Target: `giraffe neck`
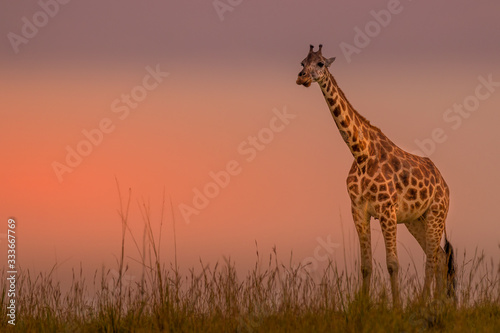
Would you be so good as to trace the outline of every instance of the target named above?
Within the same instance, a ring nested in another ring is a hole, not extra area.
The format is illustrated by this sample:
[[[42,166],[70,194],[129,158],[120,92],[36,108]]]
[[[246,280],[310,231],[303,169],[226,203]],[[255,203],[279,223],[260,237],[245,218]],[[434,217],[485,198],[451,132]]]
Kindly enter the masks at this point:
[[[349,148],[360,170],[364,170],[368,159],[376,154],[373,141],[378,137],[375,132],[381,132],[377,128],[373,126],[351,106],[349,102],[331,74],[327,71],[327,75],[318,81],[328,106],[343,139]]]

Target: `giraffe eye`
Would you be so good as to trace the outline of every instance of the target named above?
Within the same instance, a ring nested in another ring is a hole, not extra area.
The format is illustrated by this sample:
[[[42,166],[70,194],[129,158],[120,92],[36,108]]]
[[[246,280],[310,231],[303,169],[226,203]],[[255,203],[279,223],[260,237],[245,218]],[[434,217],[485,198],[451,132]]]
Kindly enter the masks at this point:
[[[320,68],[324,66],[324,63],[322,62],[318,62],[317,64]]]
[[[305,66],[303,62],[300,64],[303,68]]]

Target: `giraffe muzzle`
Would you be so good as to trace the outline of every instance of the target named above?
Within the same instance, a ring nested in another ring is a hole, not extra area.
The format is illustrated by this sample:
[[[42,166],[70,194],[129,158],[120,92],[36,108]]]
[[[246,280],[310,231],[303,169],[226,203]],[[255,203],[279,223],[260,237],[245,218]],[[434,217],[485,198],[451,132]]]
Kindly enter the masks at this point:
[[[296,81],[296,84],[306,86],[304,87],[308,87],[311,85],[312,81],[312,79],[302,71],[298,74],[298,77]]]

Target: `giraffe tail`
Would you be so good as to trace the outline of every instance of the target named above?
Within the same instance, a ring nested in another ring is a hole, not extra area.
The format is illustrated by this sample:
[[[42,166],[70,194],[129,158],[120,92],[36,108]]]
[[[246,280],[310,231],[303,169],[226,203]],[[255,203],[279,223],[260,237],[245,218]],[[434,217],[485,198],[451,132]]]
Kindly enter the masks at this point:
[[[444,250],[446,254],[447,276],[447,296],[456,300],[456,268],[453,248],[451,244],[448,240],[445,232],[445,241]]]

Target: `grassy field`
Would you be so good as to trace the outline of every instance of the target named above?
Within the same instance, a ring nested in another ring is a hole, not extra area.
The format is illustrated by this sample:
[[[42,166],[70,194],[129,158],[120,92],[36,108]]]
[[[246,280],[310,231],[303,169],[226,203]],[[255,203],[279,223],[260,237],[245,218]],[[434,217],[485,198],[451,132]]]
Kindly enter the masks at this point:
[[[140,245],[132,235],[130,245],[137,248],[143,269],[141,278],[131,281],[127,280],[128,268],[124,255],[126,234],[130,231],[127,221],[129,202],[121,208],[122,228],[122,250],[116,268],[96,271],[92,280],[87,282],[81,269],[74,270],[71,286],[66,292],[54,277],[54,269],[44,274],[31,275],[29,271],[19,271],[17,283],[17,307],[15,327],[7,323],[7,291],[6,268],[2,269],[0,331],[35,332],[344,332],[500,332],[500,269],[498,263],[476,253],[469,260],[465,254],[459,259],[457,279],[457,302],[446,300],[434,300],[423,302],[418,297],[422,281],[418,281],[409,271],[400,273],[403,308],[397,311],[392,309],[387,271],[378,263],[375,268],[370,299],[363,299],[356,293],[360,284],[359,273],[349,274],[331,261],[319,279],[310,275],[306,267],[294,267],[280,263],[275,250],[263,257],[257,251],[255,268],[239,279],[235,263],[229,260],[211,266],[201,263],[200,268],[182,276],[179,272],[176,260],[169,267],[162,264],[159,251],[161,236],[154,238],[147,205],[143,205],[142,210],[146,228]]]
[[[357,298],[358,278],[340,273],[333,264],[327,268],[321,281],[314,281],[303,268],[288,268],[277,262],[276,257],[272,252],[267,269],[261,271],[256,268],[243,279],[239,280],[232,262],[205,268],[202,272],[181,277],[174,268],[156,270],[149,266],[142,280],[134,284],[126,284],[121,277],[110,276],[110,270],[97,271],[94,279],[88,286],[81,271],[76,271],[70,291],[63,293],[50,272],[32,277],[29,272],[20,272],[18,282],[16,332],[144,332],[154,331],[205,332],[416,332],[426,331],[447,332],[500,332],[500,309],[499,272],[494,272],[480,256],[467,263],[468,270],[459,270],[458,304],[444,300],[420,303],[416,294],[419,288],[418,282],[409,278],[402,281],[404,308],[395,312],[390,305],[390,292],[380,267],[375,276],[371,300]],[[6,286],[3,282],[2,293],[2,316],[1,331],[14,331],[14,327],[7,324],[6,309],[7,303]],[[88,290],[94,288],[100,291],[91,297]],[[474,276],[474,272],[485,271],[482,276]],[[1,281],[7,281],[4,273]]]

